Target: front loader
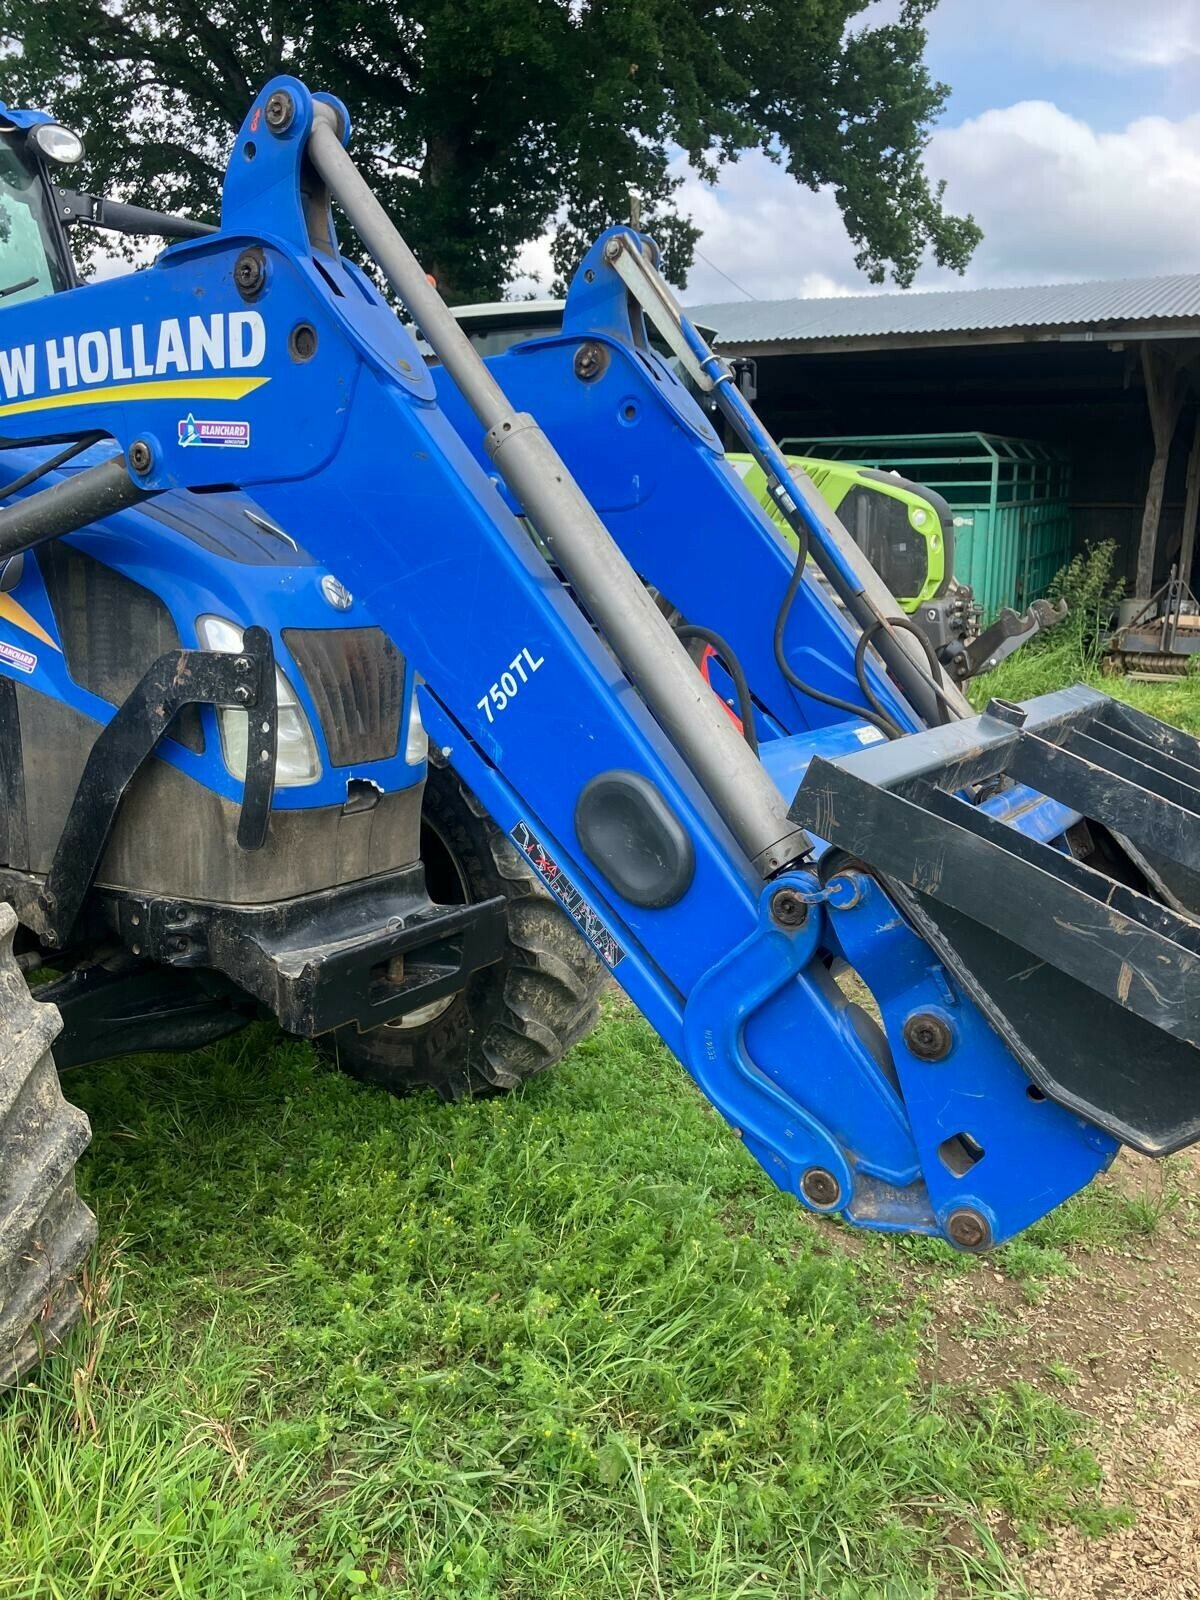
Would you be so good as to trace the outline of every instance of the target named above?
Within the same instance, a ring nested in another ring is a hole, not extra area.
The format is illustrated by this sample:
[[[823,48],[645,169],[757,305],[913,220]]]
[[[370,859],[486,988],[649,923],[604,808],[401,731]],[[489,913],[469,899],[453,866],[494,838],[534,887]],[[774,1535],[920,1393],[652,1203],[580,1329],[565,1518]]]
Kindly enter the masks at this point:
[[[2,1361],[15,1373],[70,1323],[73,1273],[92,1236],[70,1174],[87,1128],[61,1099],[48,1063],[55,1013],[25,996],[22,971],[57,971],[35,994],[63,1011],[66,1061],[210,1038],[264,1012],[393,1086],[419,1081],[422,1061],[477,1088],[512,1082],[555,1057],[590,1021],[600,973],[618,980],[774,1181],[808,1207],[861,1227],[932,1234],[973,1250],[1005,1240],[1089,1182],[1123,1144],[1161,1156],[1200,1136],[1200,747],[1186,735],[1083,687],[975,715],[836,517],[788,464],[658,274],[654,243],[626,227],[602,235],[577,270],[559,331],[481,361],[350,161],[346,108],[281,77],[254,101],[228,161],[219,229],[174,243],[143,272],[0,304],[0,441],[14,473],[0,499],[0,747],[8,933],[0,1071]],[[765,476],[795,549],[747,490],[690,389],[704,393]],[[333,201],[441,362],[433,371],[375,282],[337,248]],[[698,637],[714,648],[729,682],[710,686],[689,651]],[[689,380],[657,355],[651,328]]]

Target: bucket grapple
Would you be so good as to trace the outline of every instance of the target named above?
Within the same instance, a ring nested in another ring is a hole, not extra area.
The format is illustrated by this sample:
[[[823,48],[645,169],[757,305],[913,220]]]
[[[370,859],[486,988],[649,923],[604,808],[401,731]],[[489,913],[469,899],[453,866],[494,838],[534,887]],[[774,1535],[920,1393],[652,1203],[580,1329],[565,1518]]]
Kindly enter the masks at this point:
[[[657,271],[654,242],[623,226],[605,232],[578,267],[559,329],[482,361],[351,162],[346,108],[284,76],[261,91],[233,145],[217,231],[187,226],[149,269],[0,306],[0,446],[16,467],[0,497],[0,774],[5,805],[0,887],[17,909],[29,969],[54,955],[66,1059],[217,1036],[266,1009],[294,1031],[360,1043],[360,1070],[385,1081],[407,1052],[410,1082],[445,1082],[447,1047],[462,1085],[505,1085],[547,1064],[589,1025],[601,970],[623,986],[771,1178],[809,1208],[866,1228],[933,1233],[971,1250],[1007,1239],[1085,1185],[1123,1143],[1160,1155],[1200,1135],[1200,848],[1197,741],[1083,688],[976,715],[809,479],[798,477]],[[784,537],[727,459],[696,390],[763,473]],[[411,320],[336,245],[335,201]],[[453,828],[427,813],[438,792],[462,801]],[[126,645],[141,630],[152,643],[138,666]],[[413,324],[439,361],[426,367]]]
[[[1141,1152],[1163,1156],[1200,1138],[1200,926],[1191,914],[1200,867],[1200,741],[1105,695],[1079,686],[1020,704],[992,700],[983,714],[832,761],[815,758],[795,796],[790,815],[881,877],[909,917],[1014,1050],[1038,1088]],[[1042,841],[981,807],[979,797],[1003,792],[1014,807],[1037,791],[1058,801],[1078,818],[1058,839]],[[1126,871],[1118,878],[1102,869],[1115,863],[1096,841],[1108,839],[1124,851]]]

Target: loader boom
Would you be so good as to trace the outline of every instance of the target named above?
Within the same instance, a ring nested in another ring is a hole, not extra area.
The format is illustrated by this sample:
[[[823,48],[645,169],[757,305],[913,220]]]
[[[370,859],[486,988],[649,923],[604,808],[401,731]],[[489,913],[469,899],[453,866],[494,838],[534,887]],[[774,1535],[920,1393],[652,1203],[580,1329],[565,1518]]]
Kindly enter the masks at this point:
[[[791,498],[786,462],[654,272],[651,244],[625,228],[605,234],[578,269],[560,333],[482,364],[345,156],[350,124],[342,106],[282,77],[255,100],[230,157],[219,232],[170,247],[150,269],[0,313],[0,434],[59,447],[89,433],[112,439],[109,464],[75,473],[75,506],[86,506],[88,473],[101,470],[130,497],[244,487],[369,607],[425,681],[423,714],[430,735],[771,1177],[810,1207],[867,1227],[938,1233],[969,1249],[1008,1238],[1082,1186],[1113,1157],[1119,1135],[1086,1095],[1031,1094],[1029,1041],[926,910],[939,891],[936,860],[893,895],[870,850],[840,853],[842,789],[827,776],[887,745],[920,767],[921,740],[960,735],[964,760],[975,738],[965,701],[930,675],[922,650],[892,623],[890,599],[831,513]],[[674,328],[674,345],[713,390],[866,639],[855,662],[857,636],[747,492],[700,410],[645,338],[646,310]],[[954,799],[1041,869],[1083,810],[1001,780]],[[647,584],[726,640],[752,686],[762,754],[754,756],[652,601]],[[434,373],[373,282],[336,250],[331,191],[444,364]],[[66,526],[37,490],[0,510],[0,547],[12,552]],[[1044,1054],[1068,1048],[1076,1018],[1037,1014]],[[844,995],[835,978],[849,967],[875,999],[877,1020]],[[1194,1019],[1186,1001],[1170,1044],[1194,1053]],[[1135,955],[1130,1016],[1149,1030]],[[1164,1060],[1172,1094],[1193,1060]],[[1181,963],[1197,941],[1171,923]],[[1053,939],[1039,937],[1039,961],[1053,962]]]

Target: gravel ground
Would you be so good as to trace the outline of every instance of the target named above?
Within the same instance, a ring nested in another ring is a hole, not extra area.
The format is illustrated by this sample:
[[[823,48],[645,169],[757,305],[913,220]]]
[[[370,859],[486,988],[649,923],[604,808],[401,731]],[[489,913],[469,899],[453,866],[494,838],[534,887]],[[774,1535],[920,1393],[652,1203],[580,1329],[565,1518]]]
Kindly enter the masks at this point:
[[[929,1375],[938,1382],[995,1386],[1020,1380],[1057,1394],[1096,1421],[1093,1443],[1102,1469],[1104,1498],[1131,1510],[1131,1525],[1093,1537],[1068,1527],[1032,1556],[1014,1547],[1010,1556],[1035,1600],[1200,1600],[1200,1276],[1195,1268],[1200,1231],[1200,1157],[1194,1151],[1163,1167],[1126,1152],[1101,1182],[1145,1208],[1147,1232],[1135,1228],[1118,1248],[1071,1251],[1072,1275],[1051,1280],[1035,1305],[1021,1284],[995,1270],[924,1286],[934,1305]]]

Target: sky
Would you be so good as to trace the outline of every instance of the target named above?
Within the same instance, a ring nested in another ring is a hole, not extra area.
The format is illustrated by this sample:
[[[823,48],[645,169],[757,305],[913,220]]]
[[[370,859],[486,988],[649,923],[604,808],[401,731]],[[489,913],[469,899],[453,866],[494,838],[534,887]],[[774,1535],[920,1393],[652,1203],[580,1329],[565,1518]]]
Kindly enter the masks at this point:
[[[942,0],[928,21],[927,61],[934,77],[950,85],[951,93],[925,157],[931,177],[946,179],[948,208],[973,214],[985,234],[964,277],[926,264],[915,279],[916,289],[1043,283],[1200,271],[1200,0]],[[683,298],[692,303],[869,292],[831,194],[804,191],[763,156],[754,154],[725,169],[718,185],[710,189],[680,164],[685,179],[679,201],[704,231]],[[522,265],[536,273],[547,255],[541,243],[529,247]]]

